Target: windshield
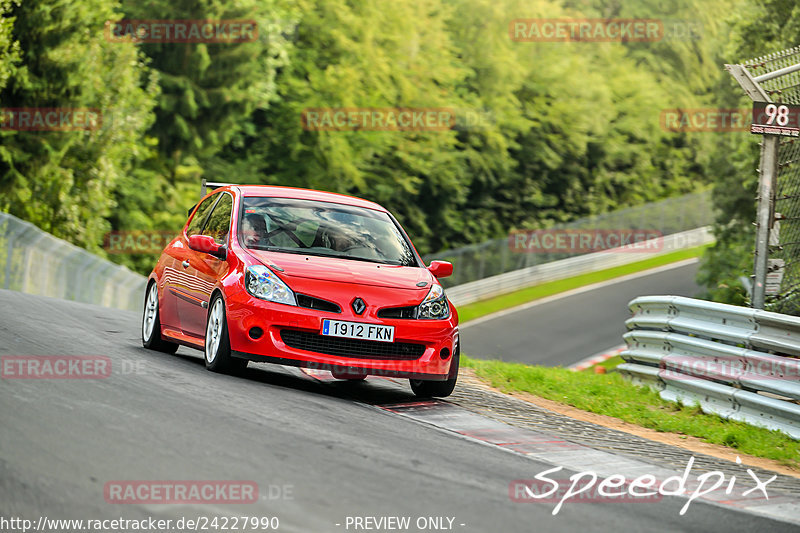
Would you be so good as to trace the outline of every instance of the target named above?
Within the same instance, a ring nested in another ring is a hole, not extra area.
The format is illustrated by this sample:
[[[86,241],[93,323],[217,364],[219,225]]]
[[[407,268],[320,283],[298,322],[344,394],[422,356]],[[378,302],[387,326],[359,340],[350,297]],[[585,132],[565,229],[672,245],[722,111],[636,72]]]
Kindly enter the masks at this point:
[[[281,252],[334,257],[406,266],[417,266],[412,248],[389,215],[380,211],[326,202],[268,197],[245,197],[239,227],[239,239],[241,244],[248,248]]]

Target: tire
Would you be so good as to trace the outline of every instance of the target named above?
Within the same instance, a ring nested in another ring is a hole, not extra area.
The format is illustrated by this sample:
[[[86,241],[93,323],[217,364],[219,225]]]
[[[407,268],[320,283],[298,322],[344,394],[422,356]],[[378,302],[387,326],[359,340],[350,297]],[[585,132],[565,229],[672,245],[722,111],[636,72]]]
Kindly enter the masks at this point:
[[[234,373],[243,371],[249,361],[232,357],[224,301],[220,295],[216,294],[211,301],[208,314],[204,347],[204,355],[205,365],[208,370],[221,373]]]
[[[174,354],[178,348],[178,344],[166,341],[161,336],[160,312],[159,309],[158,290],[156,282],[152,281],[148,286],[145,294],[145,298],[142,321],[142,343],[145,348],[163,352],[170,354]]]
[[[420,398],[443,397],[449,396],[453,391],[457,382],[460,357],[460,347],[458,347],[453,355],[447,380],[441,381],[421,380],[411,379],[409,380],[411,388],[415,395]]]

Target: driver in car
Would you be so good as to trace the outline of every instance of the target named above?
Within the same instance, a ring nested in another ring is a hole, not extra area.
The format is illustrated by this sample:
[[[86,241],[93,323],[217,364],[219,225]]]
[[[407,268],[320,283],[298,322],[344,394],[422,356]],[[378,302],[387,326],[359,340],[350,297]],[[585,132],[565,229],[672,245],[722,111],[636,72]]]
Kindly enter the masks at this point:
[[[242,234],[245,245],[249,247],[261,244],[267,233],[267,227],[263,216],[254,213],[250,213],[245,215],[243,219]]]

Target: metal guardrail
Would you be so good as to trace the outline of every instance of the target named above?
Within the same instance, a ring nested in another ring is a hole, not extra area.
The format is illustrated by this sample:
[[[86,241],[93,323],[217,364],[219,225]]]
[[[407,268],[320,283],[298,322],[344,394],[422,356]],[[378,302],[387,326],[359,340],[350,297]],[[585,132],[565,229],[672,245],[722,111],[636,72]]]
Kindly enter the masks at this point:
[[[566,278],[635,262],[654,256],[713,242],[714,238],[709,227],[703,227],[662,237],[658,247],[659,254],[612,250],[582,255],[525,268],[451,287],[446,290],[448,299],[458,306],[521,289],[534,285]]]
[[[648,296],[634,299],[628,304],[634,316],[626,321],[629,332],[623,335],[628,347],[620,354],[626,362],[617,367],[618,371],[636,383],[648,385],[660,391],[660,396],[666,400],[699,405],[704,412],[713,413],[726,418],[785,432],[794,439],[800,440],[800,358],[800,318],[766,311],[676,296]]]
[[[711,199],[710,190],[706,190],[576,220],[544,227],[547,231],[587,229],[592,230],[614,230],[637,229],[658,232],[665,236],[711,225],[714,221],[714,209]],[[445,289],[494,276],[574,257],[576,253],[521,253],[510,250],[509,238],[500,238],[458,248],[438,251],[423,257],[426,263],[435,259],[453,262],[455,269],[452,277],[442,280]]]
[[[0,251],[0,288],[130,310],[140,311],[142,308],[146,277],[55,237],[31,224],[6,213],[0,212],[0,250],[5,250],[5,255]]]
[[[14,216],[0,212],[0,250],[5,250],[5,255],[0,251],[0,288],[138,311],[142,305],[145,278],[130,270],[57,238]],[[653,255],[648,253],[608,251],[583,255],[539,265],[448,288],[447,297],[457,306],[533,285],[634,262]],[[714,241],[708,227],[664,236],[658,253],[665,253]]]

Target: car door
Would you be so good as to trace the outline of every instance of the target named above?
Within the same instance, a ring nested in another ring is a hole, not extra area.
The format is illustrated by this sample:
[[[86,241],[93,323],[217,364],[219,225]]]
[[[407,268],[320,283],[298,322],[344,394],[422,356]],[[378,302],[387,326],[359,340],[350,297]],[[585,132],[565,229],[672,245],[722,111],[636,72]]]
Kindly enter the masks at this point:
[[[185,231],[166,248],[162,257],[164,261],[163,279],[162,283],[164,288],[160,310],[163,316],[162,321],[164,325],[182,329],[179,314],[180,303],[188,297],[189,288],[194,280],[188,274],[189,258],[191,251],[188,246],[187,235],[198,234],[202,231],[205,222],[219,197],[218,193],[205,199],[190,218]]]
[[[178,305],[178,309],[181,328],[186,334],[197,337],[204,337],[210,296],[215,287],[218,280],[228,272],[228,262],[207,253],[189,249],[185,272],[191,282],[186,289],[186,298],[182,298]],[[227,192],[221,192],[213,209],[203,225],[199,234],[211,236],[218,244],[227,246],[228,242],[233,206],[233,196]]]

